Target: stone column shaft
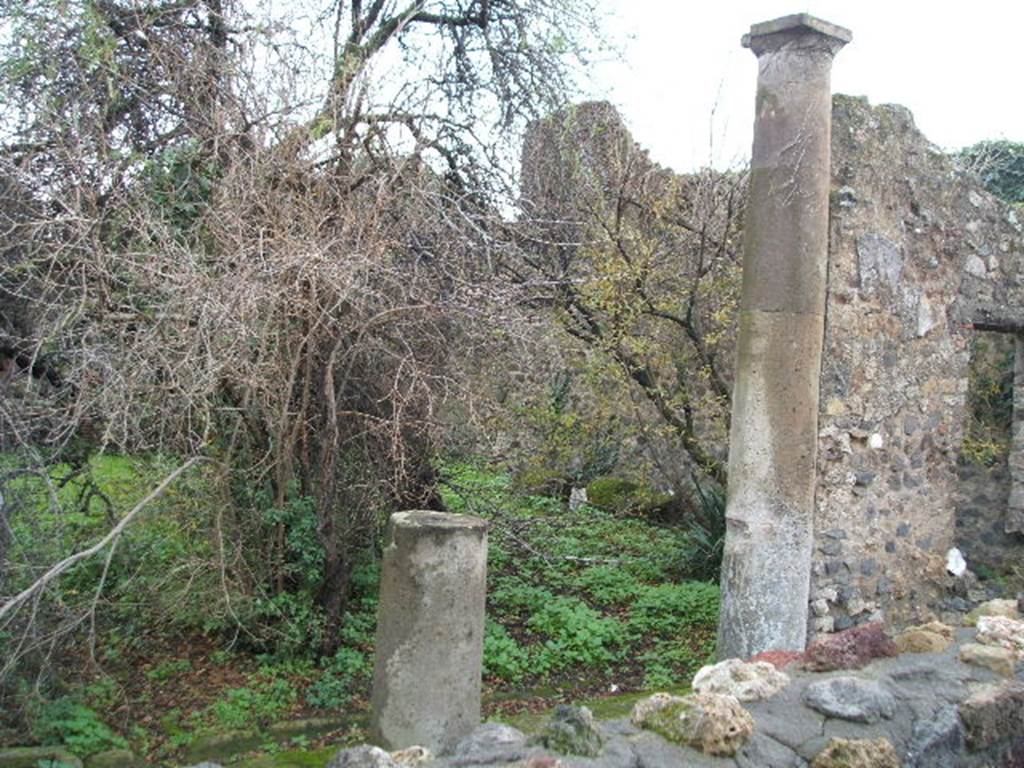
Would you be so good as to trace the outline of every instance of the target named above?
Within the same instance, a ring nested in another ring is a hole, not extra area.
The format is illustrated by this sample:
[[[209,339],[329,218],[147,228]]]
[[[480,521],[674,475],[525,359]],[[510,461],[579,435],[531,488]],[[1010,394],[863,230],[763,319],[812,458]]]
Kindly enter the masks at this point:
[[[487,544],[487,522],[469,516],[427,511],[394,513],[389,523],[382,565],[372,699],[371,738],[389,751],[419,745],[437,754],[449,750],[480,723]]]
[[[743,43],[757,55],[759,68],[750,188],[745,220],[742,296],[730,436],[727,530],[722,576],[722,602],[718,646],[719,658],[746,657],[770,649],[803,649],[806,641],[808,596],[812,550],[819,388],[827,280],[831,106],[830,74],[833,55],[851,38],[848,31],[803,14],[753,26]]]

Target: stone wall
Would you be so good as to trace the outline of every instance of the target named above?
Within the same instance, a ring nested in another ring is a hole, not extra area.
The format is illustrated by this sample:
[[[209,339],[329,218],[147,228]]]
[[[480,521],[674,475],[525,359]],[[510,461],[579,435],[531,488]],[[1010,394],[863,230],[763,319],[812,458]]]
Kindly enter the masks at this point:
[[[815,559],[812,577],[812,632],[827,632],[882,617],[898,622],[927,618],[943,608],[946,551],[956,542],[957,459],[964,426],[970,322],[976,301],[1011,298],[1024,247],[1020,230],[1010,210],[979,189],[918,132],[907,109],[889,105],[871,107],[865,100],[839,96],[834,99],[833,160],[828,312],[823,369]]]

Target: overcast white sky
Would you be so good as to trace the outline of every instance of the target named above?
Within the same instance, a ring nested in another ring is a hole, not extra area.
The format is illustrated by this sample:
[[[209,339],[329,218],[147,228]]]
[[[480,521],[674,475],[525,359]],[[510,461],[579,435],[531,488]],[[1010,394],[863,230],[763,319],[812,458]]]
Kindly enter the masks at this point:
[[[607,97],[619,108],[637,140],[661,163],[682,170],[707,164],[710,156],[718,167],[749,156],[756,80],[756,58],[738,42],[752,23],[805,11],[853,30],[854,40],[837,55],[833,71],[833,91],[867,96],[872,103],[898,103],[910,108],[925,136],[944,148],[957,148],[993,137],[1024,142],[1024,4],[1019,0],[974,0],[970,2],[919,2],[911,0],[789,0],[606,0],[609,15],[606,26],[624,50],[623,62],[605,61],[593,67],[594,95]]]

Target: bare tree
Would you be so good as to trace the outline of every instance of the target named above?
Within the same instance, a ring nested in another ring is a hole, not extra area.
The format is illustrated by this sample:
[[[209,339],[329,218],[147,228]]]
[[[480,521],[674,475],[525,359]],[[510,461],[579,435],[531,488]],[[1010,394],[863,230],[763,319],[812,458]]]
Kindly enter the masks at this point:
[[[586,0],[380,0],[291,5],[275,18],[225,0],[100,1],[63,3],[4,3],[2,172],[23,203],[4,216],[0,319],[4,403],[0,439],[5,450],[18,452],[28,470],[44,474],[73,448],[208,455],[232,470],[223,478],[236,509],[231,546],[241,552],[224,576],[241,592],[277,594],[300,587],[316,590],[326,619],[322,650],[334,650],[355,557],[371,540],[383,510],[433,503],[432,464],[441,402],[460,388],[447,365],[459,318],[476,313],[506,230],[496,212],[509,196],[510,175],[502,169],[519,127],[562,102],[568,83],[567,60],[595,18]],[[314,574],[296,572],[286,510],[309,501],[323,558]],[[6,597],[27,574],[7,569],[1,590]],[[34,617],[10,610],[6,629]]]

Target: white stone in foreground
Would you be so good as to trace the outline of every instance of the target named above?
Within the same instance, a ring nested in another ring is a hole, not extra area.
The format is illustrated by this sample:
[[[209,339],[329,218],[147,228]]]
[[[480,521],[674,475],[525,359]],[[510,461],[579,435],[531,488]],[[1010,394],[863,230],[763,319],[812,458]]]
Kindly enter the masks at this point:
[[[967,571],[967,564],[961,552],[958,548],[954,547],[947,552],[946,570],[952,575],[956,577],[962,576]]]
[[[763,700],[774,694],[790,683],[789,676],[775,668],[773,664],[766,662],[746,662],[736,659],[728,659],[719,663],[701,668],[693,679],[692,688],[696,693],[710,693],[730,695],[743,702]]]
[[[1002,616],[983,616],[978,619],[977,626],[978,631],[976,642],[985,645],[1000,647],[1010,650],[1016,655],[1017,659],[1024,659],[1024,621],[1017,620]]]

